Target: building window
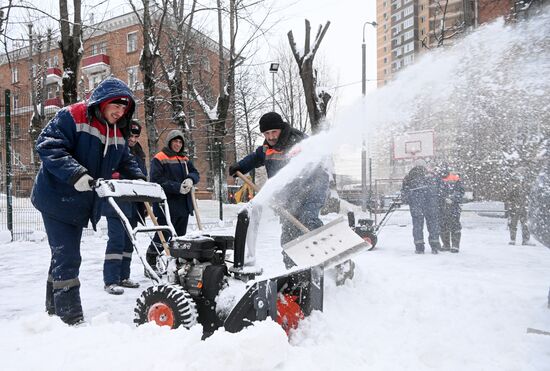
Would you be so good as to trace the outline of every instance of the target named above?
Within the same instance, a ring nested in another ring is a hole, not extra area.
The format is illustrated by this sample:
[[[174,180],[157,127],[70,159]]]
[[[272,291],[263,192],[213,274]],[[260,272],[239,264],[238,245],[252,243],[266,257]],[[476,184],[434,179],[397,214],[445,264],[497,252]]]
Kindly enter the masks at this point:
[[[92,45],[91,48],[91,55],[103,54],[107,54],[106,53],[107,44],[106,41],[103,41]]]
[[[396,13],[393,17],[393,21],[396,22],[400,20],[401,20],[401,12]]]
[[[47,85],[46,90],[47,88],[47,99],[50,99],[55,98],[59,96],[59,85],[55,83],[53,84],[51,84]]]
[[[56,55],[54,56],[53,57],[53,67],[58,67],[59,65],[59,59],[57,55]]]
[[[410,64],[413,63],[414,59],[414,55],[407,55],[409,56],[405,56],[403,60],[403,65],[405,66]]]
[[[104,78],[105,77],[103,73],[96,73],[98,74],[94,74],[90,75],[89,80],[89,86],[90,90],[93,90]]]
[[[410,39],[414,37],[414,30],[410,30],[406,32],[405,32],[403,36],[403,40],[405,41]]]
[[[408,53],[414,51],[414,42],[411,42],[409,43],[405,45],[404,44],[403,51],[404,53]]]
[[[11,127],[12,131],[11,129],[12,138],[19,138],[20,136],[20,127],[19,123],[15,122],[13,123],[12,123]]]
[[[11,75],[12,83],[16,83],[19,82],[19,78],[18,69],[17,67],[13,67],[11,71]]]
[[[414,5],[413,7],[412,5],[404,9],[403,14],[404,17],[409,16],[407,15],[413,14],[414,9]]]
[[[133,67],[128,68],[127,73],[128,71],[128,86],[131,88],[129,89],[135,90],[137,89],[138,77],[138,68],[137,66],[133,66]]]
[[[412,17],[408,19],[403,22],[403,29],[405,29],[413,26],[414,24],[414,17],[413,19]]]
[[[137,36],[138,36],[137,32],[135,32],[127,34],[127,52],[129,53],[137,51]]]
[[[200,62],[201,64],[202,69],[207,72],[211,72],[211,68],[210,61],[208,58],[209,57],[203,57]]]
[[[14,112],[18,107],[19,109],[19,103],[18,105],[19,100],[19,96],[18,94],[14,94],[13,97],[13,108]]]
[[[423,23],[424,23],[425,19],[425,17],[423,16],[420,17],[420,22]]]

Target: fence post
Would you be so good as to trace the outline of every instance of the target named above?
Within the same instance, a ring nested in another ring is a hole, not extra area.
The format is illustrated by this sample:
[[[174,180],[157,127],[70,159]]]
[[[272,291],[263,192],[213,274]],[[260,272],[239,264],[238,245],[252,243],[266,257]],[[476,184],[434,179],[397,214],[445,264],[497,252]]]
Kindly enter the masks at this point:
[[[6,156],[6,186],[7,208],[7,227],[11,234],[12,240],[13,242],[13,215],[12,192],[12,170],[11,147],[11,92],[8,88],[5,91],[5,130],[6,144],[5,148]]]

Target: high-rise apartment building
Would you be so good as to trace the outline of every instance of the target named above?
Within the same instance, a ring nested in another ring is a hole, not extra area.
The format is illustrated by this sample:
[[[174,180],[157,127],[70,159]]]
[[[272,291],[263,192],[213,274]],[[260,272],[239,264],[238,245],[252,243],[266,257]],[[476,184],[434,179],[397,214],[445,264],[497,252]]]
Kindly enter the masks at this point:
[[[456,36],[469,28],[491,21],[502,16],[520,16],[536,5],[542,5],[546,0],[381,0],[377,0],[377,72],[378,86],[384,86],[400,70],[414,62],[416,56],[420,53],[436,47],[449,44],[458,39]]]
[[[377,54],[377,73],[379,86],[386,84],[398,71],[414,62],[416,54],[447,42],[458,32],[471,23],[471,18],[469,8],[470,0],[377,0],[377,22],[379,26],[377,32],[378,49]]]

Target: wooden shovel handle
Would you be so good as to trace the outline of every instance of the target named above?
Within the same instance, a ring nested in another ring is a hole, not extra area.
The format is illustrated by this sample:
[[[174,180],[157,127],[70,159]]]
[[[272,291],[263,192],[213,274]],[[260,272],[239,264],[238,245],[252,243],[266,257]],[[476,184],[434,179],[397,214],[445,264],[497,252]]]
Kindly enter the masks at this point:
[[[195,187],[192,187],[191,192],[191,198],[197,223],[198,228],[202,231],[202,226],[196,200],[195,193]]]
[[[155,226],[159,226],[158,220],[157,219],[152,210],[151,206],[148,202],[144,202],[148,215],[151,219],[153,223]],[[161,241],[164,251],[167,256],[170,256],[170,253],[168,245],[166,240],[162,231],[158,230],[157,232]]]
[[[288,211],[277,205],[270,205],[275,211],[277,213],[282,216],[293,224],[304,233],[311,231],[291,214]],[[255,192],[259,192],[260,188],[248,178],[241,173],[239,170],[234,173],[244,182],[253,188]]]

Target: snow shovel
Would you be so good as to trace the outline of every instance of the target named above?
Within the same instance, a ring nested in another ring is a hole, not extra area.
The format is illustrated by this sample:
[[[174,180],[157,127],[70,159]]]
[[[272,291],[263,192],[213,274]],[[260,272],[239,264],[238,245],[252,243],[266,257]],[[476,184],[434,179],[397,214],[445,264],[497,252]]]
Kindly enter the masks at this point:
[[[351,257],[361,251],[369,248],[369,244],[349,228],[348,223],[342,216],[321,227],[311,231],[286,210],[279,206],[275,206],[271,205],[277,213],[291,222],[305,234],[282,246],[284,254],[295,264],[299,266],[320,266],[324,268],[330,268],[338,265],[346,261]],[[235,174],[245,182],[252,186],[254,190],[258,192],[259,188],[241,173],[237,171]]]
[[[197,204],[195,193],[195,187],[193,186],[191,190],[191,195],[192,203],[196,219],[199,230],[202,231],[203,228],[202,227],[201,221],[198,209]]]

